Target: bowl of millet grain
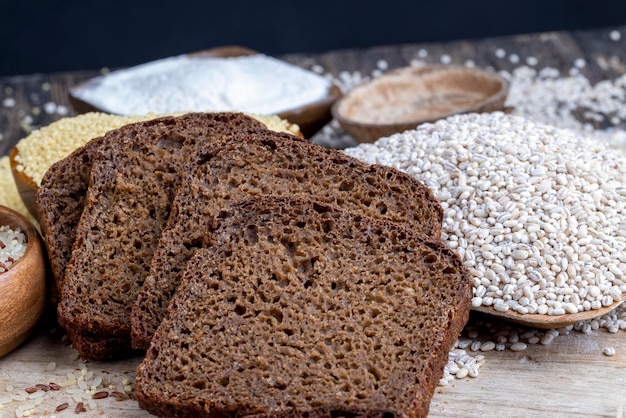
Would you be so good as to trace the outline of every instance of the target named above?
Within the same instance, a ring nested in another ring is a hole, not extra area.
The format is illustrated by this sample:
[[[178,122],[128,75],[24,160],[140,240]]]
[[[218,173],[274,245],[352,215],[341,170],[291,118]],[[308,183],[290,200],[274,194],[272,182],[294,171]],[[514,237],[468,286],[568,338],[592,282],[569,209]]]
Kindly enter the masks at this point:
[[[389,71],[383,75],[356,87],[346,94],[333,105],[332,114],[343,130],[356,141],[362,143],[371,143],[381,137],[413,129],[422,123],[431,122],[456,114],[490,112],[503,110],[509,87],[509,82],[493,71],[449,65],[426,65],[417,67],[405,67]]]
[[[40,319],[45,308],[47,297],[46,274],[46,265],[42,242],[38,232],[30,221],[18,212],[0,205],[0,357],[7,355],[25,341],[35,328]]]
[[[131,123],[137,123],[165,115],[150,114],[137,116],[133,115],[125,116],[96,112],[89,112],[83,114],[62,118],[48,125],[35,130],[20,140],[12,149],[9,156],[10,167],[19,195],[30,213],[37,221],[39,217],[36,200],[37,192],[47,171],[52,165],[73,153],[77,149],[87,144],[90,140],[104,135],[110,131]],[[304,137],[299,127],[275,115],[251,115],[274,131],[287,132],[297,136]],[[178,113],[170,116],[182,115]]]

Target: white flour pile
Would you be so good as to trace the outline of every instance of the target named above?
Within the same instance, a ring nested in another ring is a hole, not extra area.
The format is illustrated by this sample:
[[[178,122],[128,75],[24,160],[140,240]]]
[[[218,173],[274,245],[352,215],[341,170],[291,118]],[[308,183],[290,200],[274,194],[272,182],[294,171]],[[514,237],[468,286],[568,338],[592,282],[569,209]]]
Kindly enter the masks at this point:
[[[445,211],[442,238],[455,250],[470,269],[474,279],[474,306],[493,306],[496,310],[555,315],[580,312],[609,306],[626,292],[626,155],[605,144],[570,131],[532,122],[517,116],[493,113],[455,116],[368,144],[346,149],[346,153],[367,162],[393,166],[419,179],[434,191]]]
[[[104,76],[96,83],[91,83],[73,91],[75,96],[107,112],[123,115],[143,115],[149,113],[159,114],[189,111],[237,111],[260,114],[275,114],[319,100],[327,95],[331,84],[327,78],[283,61],[264,55],[259,55],[225,58],[176,56],[113,72]]]

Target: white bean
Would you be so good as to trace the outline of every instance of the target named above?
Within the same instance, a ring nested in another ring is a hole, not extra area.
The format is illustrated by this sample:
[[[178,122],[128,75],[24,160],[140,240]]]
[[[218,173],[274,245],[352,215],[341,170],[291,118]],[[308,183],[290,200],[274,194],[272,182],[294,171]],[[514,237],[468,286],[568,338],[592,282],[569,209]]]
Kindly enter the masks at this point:
[[[607,356],[613,356],[616,354],[616,350],[612,347],[605,347],[603,351],[603,354]]]
[[[523,342],[517,342],[512,344],[511,344],[510,348],[511,350],[516,352],[525,350],[527,348],[527,344]]]

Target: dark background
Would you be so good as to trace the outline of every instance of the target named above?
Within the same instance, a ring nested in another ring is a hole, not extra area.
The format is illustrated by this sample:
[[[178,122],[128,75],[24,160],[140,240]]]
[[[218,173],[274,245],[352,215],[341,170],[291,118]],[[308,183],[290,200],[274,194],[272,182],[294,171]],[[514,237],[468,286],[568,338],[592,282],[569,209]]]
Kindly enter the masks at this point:
[[[221,1],[75,0],[0,0],[0,76],[46,72],[93,70],[133,65],[151,60],[222,45],[238,44],[272,55],[301,52],[320,52],[337,49],[356,48],[394,44],[431,42],[490,37],[542,31],[588,29],[626,24],[626,0],[447,0],[443,1],[407,0],[348,1],[330,0]]]

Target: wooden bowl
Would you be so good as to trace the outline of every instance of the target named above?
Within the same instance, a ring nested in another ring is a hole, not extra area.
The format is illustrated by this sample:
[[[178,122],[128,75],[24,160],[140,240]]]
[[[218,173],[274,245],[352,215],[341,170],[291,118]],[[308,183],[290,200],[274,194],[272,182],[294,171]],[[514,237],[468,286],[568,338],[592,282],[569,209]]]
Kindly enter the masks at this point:
[[[0,357],[4,356],[20,345],[31,333],[39,321],[45,308],[47,299],[46,276],[46,264],[42,241],[36,229],[24,216],[9,208],[0,205],[0,226],[9,226],[14,230],[18,229],[25,234],[27,245],[25,252],[8,270],[0,274]]]
[[[35,219],[39,220],[39,216],[36,203],[36,197],[38,186],[34,180],[23,172],[18,170],[17,168],[19,164],[16,157],[19,153],[17,147],[13,147],[9,155],[10,168],[19,194],[26,207],[30,213]]]
[[[421,67],[405,67],[391,71],[369,82],[364,83],[356,87],[337,101],[331,109],[332,114],[345,132],[359,142],[371,143],[381,137],[412,129],[425,122],[433,122],[457,113],[488,112],[502,110],[508,93],[509,83],[495,72],[471,68],[443,65],[430,65]]]
[[[332,119],[331,110],[332,105],[342,96],[342,91],[337,85],[333,84],[325,97],[317,101],[276,114],[280,117],[299,126],[303,134],[306,138],[310,138]],[[245,56],[257,54],[259,52],[240,46],[225,46],[186,54],[191,57],[216,57],[223,58]],[[94,111],[101,112],[105,111],[88,102],[81,100],[77,95],[78,90],[87,88],[98,84],[102,79],[102,77],[95,77],[85,82],[72,87],[69,91],[69,100],[74,110],[78,113],[84,113]]]

